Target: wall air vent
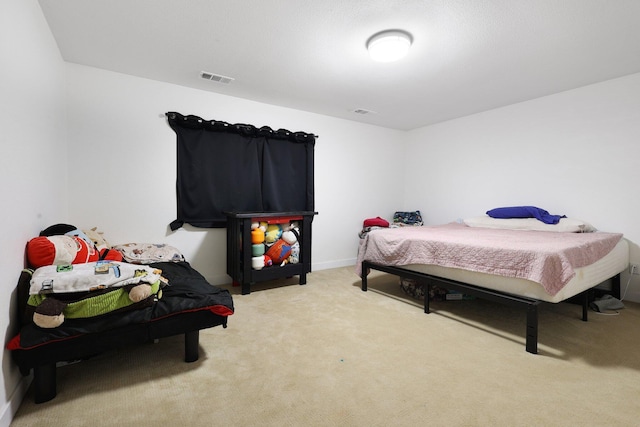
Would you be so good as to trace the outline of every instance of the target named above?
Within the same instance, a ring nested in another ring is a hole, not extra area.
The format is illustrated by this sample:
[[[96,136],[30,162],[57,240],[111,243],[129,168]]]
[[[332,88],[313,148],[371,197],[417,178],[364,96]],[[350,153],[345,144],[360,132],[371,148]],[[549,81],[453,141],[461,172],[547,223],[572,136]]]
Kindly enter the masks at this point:
[[[230,77],[219,75],[205,71],[201,71],[200,76],[204,79],[224,84],[228,84],[235,80],[234,79]]]
[[[375,112],[369,110],[358,108],[360,109],[357,109],[353,110],[354,113],[362,115],[373,114],[375,114]]]

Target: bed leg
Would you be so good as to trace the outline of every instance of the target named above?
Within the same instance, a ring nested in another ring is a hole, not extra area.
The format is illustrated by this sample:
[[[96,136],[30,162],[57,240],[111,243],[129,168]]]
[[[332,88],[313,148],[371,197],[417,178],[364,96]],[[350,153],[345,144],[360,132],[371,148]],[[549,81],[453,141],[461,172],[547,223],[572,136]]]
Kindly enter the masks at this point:
[[[533,354],[537,354],[538,328],[538,313],[537,309],[538,303],[534,303],[527,307],[527,322],[526,341],[526,351]]]
[[[613,277],[612,278],[612,293],[615,298],[620,299],[621,299],[621,276],[619,272],[618,274]]]
[[[366,263],[364,262],[362,262],[362,266],[361,275],[362,275],[361,286],[362,291],[367,291],[367,269],[368,267]]]
[[[243,282],[241,286],[241,293],[242,295],[246,295],[250,294],[251,290],[251,283],[247,283]]]
[[[583,292],[582,305],[582,321],[588,321],[588,313],[589,297],[589,293],[586,291]]]
[[[45,365],[42,365],[34,367],[34,377],[33,381],[34,393],[34,402],[37,404],[49,401],[56,397],[57,393],[56,388],[56,362]]]
[[[197,361],[199,357],[199,329],[194,331],[187,332],[184,334],[185,344],[185,362],[189,363]]]
[[[426,287],[424,299],[424,313],[429,314],[430,312],[430,302],[431,284],[427,282]]]

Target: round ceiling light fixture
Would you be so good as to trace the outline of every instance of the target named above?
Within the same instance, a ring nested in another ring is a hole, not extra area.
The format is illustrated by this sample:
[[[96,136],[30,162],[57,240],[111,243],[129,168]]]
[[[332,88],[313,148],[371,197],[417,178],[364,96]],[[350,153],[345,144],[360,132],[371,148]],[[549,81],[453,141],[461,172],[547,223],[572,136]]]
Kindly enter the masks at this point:
[[[412,42],[411,34],[405,31],[399,30],[387,30],[375,34],[367,41],[366,46],[372,59],[379,62],[391,62],[396,61],[404,57],[408,52]]]

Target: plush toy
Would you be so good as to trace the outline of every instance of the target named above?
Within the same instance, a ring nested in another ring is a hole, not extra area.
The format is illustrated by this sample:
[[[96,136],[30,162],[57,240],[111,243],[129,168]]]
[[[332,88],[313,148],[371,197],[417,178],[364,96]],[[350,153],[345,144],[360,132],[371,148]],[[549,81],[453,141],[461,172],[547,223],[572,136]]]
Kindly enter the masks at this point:
[[[279,239],[267,250],[266,255],[270,257],[274,265],[281,265],[287,258],[290,254],[291,250],[291,246],[286,243],[283,239]]]
[[[101,253],[93,246],[89,244],[83,239],[77,236],[63,235],[54,235],[49,237],[41,236],[35,237],[28,242],[27,247],[27,261],[31,267],[36,268],[48,265],[61,265],[85,263],[97,261],[101,259],[116,261],[122,261],[122,255],[116,251],[105,249]]]
[[[263,243],[265,239],[265,233],[259,226],[251,231],[251,240],[254,245]]]
[[[41,236],[35,237],[28,242],[27,247],[27,260],[30,266],[34,268],[50,265],[59,265],[74,264],[96,261],[99,259],[99,253],[84,240],[77,236],[61,235],[54,235],[49,237]]]
[[[283,232],[281,238],[290,245],[291,245],[295,244],[298,240],[299,234],[297,229],[295,228],[291,228],[288,230]]]
[[[288,227],[287,231],[284,231],[281,238],[289,245],[291,249],[289,254],[285,260],[288,263],[295,264],[299,263],[300,247],[298,240],[299,236],[299,232],[296,226],[292,225],[293,226]]]
[[[296,242],[296,243],[291,246],[291,251],[289,256],[287,259],[288,263],[295,264],[299,263],[300,252],[300,248],[299,243]]]
[[[101,251],[105,249],[110,249],[112,246],[108,243],[104,237],[104,233],[102,231],[98,231],[96,226],[92,228],[87,230],[82,230],[87,237],[91,240],[98,251]]]
[[[42,230],[37,238],[30,240],[27,245],[27,260],[30,265],[35,268],[46,265],[55,265],[74,264],[91,262],[103,259],[114,261],[122,261],[122,255],[118,252],[107,247],[98,249],[91,238],[89,238],[85,232],[72,225],[66,224],[56,224]],[[96,231],[95,227],[92,231]]]
[[[272,265],[273,263],[271,258],[267,255],[259,255],[261,256],[256,256],[252,257],[252,268],[256,270],[260,270],[264,267],[268,267]]]
[[[270,256],[266,255],[263,255],[264,259],[264,266],[267,267],[272,266],[273,262]]]
[[[265,236],[265,243],[270,244],[274,243],[281,237],[282,233],[282,227],[278,224],[269,224],[266,231]]]

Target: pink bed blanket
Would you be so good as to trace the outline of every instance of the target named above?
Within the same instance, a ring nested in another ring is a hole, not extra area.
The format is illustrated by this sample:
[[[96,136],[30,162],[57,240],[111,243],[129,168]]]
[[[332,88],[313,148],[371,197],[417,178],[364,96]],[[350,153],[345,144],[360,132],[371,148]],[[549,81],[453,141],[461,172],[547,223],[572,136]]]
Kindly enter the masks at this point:
[[[552,296],[558,293],[575,275],[575,269],[592,264],[610,252],[624,235],[617,233],[596,232],[592,233],[574,233],[507,230],[472,227],[457,223],[434,226],[390,228],[373,230],[361,239],[355,272],[362,277],[361,264],[364,260],[384,265],[399,266],[413,264],[428,264],[456,268],[502,276],[526,279],[539,283]]]

